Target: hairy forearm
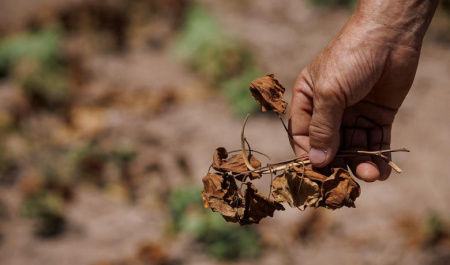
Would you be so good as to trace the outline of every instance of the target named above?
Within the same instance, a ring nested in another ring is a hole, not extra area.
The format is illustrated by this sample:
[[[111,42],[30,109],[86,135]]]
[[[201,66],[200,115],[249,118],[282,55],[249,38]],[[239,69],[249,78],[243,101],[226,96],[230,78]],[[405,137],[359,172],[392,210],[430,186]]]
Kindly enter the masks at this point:
[[[357,31],[363,31],[368,38],[375,40],[397,45],[408,46],[416,49],[420,49],[424,35],[438,6],[439,0],[361,0],[355,12],[347,25],[348,30]]]

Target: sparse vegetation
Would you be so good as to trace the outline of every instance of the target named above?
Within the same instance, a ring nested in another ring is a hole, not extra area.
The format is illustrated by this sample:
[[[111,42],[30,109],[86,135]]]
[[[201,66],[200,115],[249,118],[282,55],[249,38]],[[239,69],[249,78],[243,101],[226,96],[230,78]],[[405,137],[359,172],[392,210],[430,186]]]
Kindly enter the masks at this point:
[[[189,63],[193,70],[207,80],[214,86],[221,88],[232,106],[236,114],[241,115],[257,110],[257,105],[246,97],[244,96],[251,80],[261,74],[254,57],[246,46],[235,37],[225,32],[213,16],[210,15],[206,9],[197,5],[194,5],[188,10],[185,24],[181,32],[178,40],[174,48],[175,54]]]
[[[61,43],[62,33],[60,28],[56,26],[50,26],[37,32],[17,34],[7,38],[0,43],[0,72],[5,76],[11,76],[21,87],[30,100],[31,104],[35,107],[46,107],[51,108],[60,107],[67,103],[70,96],[70,92],[68,74],[61,50]]]
[[[2,72],[4,76],[11,74],[14,69],[20,62],[24,60],[35,63],[39,66],[45,66],[56,65],[60,63],[61,56],[60,51],[61,29],[56,26],[51,26],[47,28],[33,33],[26,32],[15,34],[2,39],[0,43],[0,72]]]
[[[310,1],[329,6],[319,10],[304,2],[262,1],[119,0],[107,1],[60,1],[38,0],[29,2],[23,10],[21,1],[5,0],[0,2],[0,85],[0,263],[11,264],[82,264],[113,265],[252,264],[276,262],[283,264],[307,263],[320,264],[325,255],[340,265],[341,259],[366,261],[375,251],[380,264],[404,264],[401,254],[411,260],[419,256],[432,257],[447,254],[450,226],[444,210],[446,178],[433,177],[443,172],[444,148],[439,146],[445,138],[445,121],[439,122],[439,130],[433,130],[434,114],[445,113],[445,99],[438,97],[418,101],[417,94],[411,94],[406,105],[420,102],[420,116],[411,107],[405,111],[418,119],[433,117],[419,129],[420,137],[432,132],[434,137],[426,140],[434,152],[425,152],[428,167],[433,169],[428,178],[411,171],[427,172],[420,163],[404,165],[408,169],[400,190],[395,185],[399,179],[370,187],[375,190],[394,183],[386,193],[371,192],[373,198],[365,194],[357,201],[358,207],[355,211],[311,211],[297,214],[286,211],[257,225],[243,227],[225,222],[220,214],[205,209],[201,196],[199,176],[210,163],[212,147],[227,144],[235,137],[236,117],[229,113],[242,115],[261,109],[248,93],[249,83],[266,72],[266,67],[283,71],[283,82],[293,84],[299,69],[291,69],[299,61],[284,62],[312,56],[313,45],[333,35],[330,23],[343,24],[342,15],[327,17],[338,5],[344,16],[353,1]],[[416,83],[415,93],[425,90],[431,96],[448,83],[442,75],[447,66],[444,42],[437,42],[424,41],[424,56],[431,51],[440,61],[424,58],[422,70],[431,65],[439,67],[440,71],[430,71]],[[282,128],[272,130],[275,120],[261,115],[249,122],[251,147],[258,148],[260,139],[277,135]],[[413,225],[404,234],[389,219],[377,220],[396,210],[394,217],[407,211],[420,212],[435,203],[436,214],[405,216]],[[273,163],[293,153],[274,146]],[[425,204],[417,209],[410,197],[427,193],[431,190],[434,196],[417,196]],[[404,195],[404,200],[393,210],[386,201]],[[268,196],[266,177],[257,184],[262,195]],[[304,13],[313,23],[298,27]],[[298,205],[301,198],[286,196],[287,203]],[[271,47],[276,42],[274,49],[261,57],[262,46]],[[411,147],[419,150],[420,139],[416,138]],[[447,32],[443,26],[438,33],[442,39]],[[387,231],[373,231],[374,223]],[[297,6],[305,7],[300,13],[290,8]],[[398,127],[410,129],[403,120]],[[413,139],[403,130],[405,141]],[[430,109],[430,103],[443,109]],[[367,209],[374,210],[366,219]],[[444,14],[442,8],[438,14],[442,19]],[[247,34],[244,41],[237,36]],[[279,145],[277,141],[265,144]],[[270,65],[274,59],[281,61]]]
[[[195,187],[191,187],[174,191],[171,196],[169,204],[174,230],[178,232],[184,232],[193,235],[198,242],[202,244],[206,251],[210,256],[220,260],[233,261],[244,259],[255,259],[261,251],[262,245],[259,239],[259,233],[255,228],[251,227],[240,228],[224,222],[221,216],[204,210],[202,201],[200,196],[201,192],[201,188]]]
[[[35,230],[36,235],[44,237],[53,237],[61,234],[64,230],[66,222],[64,215],[64,202],[59,196],[48,190],[43,189],[34,194],[30,195],[26,197],[23,203],[22,214],[27,217],[36,219],[37,222]]]

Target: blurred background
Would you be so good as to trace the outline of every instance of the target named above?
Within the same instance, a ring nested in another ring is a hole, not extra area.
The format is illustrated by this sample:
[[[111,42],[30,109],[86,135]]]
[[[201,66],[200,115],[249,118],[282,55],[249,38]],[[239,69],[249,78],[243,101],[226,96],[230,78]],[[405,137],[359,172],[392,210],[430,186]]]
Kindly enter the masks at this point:
[[[273,72],[287,90],[288,100],[297,74],[346,22],[357,2],[350,0],[191,0],[38,0],[28,1],[0,0],[0,161],[0,265],[44,264],[51,265],[77,264],[102,265],[238,264],[450,264],[450,178],[446,167],[450,146],[450,119],[448,107],[450,96],[450,0],[442,1],[425,40],[416,80],[394,124],[392,147],[411,149],[411,153],[394,154],[394,160],[405,171],[400,175],[394,173],[386,182],[362,183],[362,195],[356,202],[357,208],[333,211],[322,209],[301,211],[288,209],[256,225],[243,227],[225,222],[220,215],[203,209],[201,199],[202,179],[210,165],[214,148],[223,146],[230,150],[239,149],[240,129],[245,113],[254,113],[247,126],[246,135],[253,148],[270,155],[274,162],[294,157],[286,135],[276,116],[271,114],[261,115],[247,88],[253,78]],[[260,191],[267,192],[267,180],[263,180]]]

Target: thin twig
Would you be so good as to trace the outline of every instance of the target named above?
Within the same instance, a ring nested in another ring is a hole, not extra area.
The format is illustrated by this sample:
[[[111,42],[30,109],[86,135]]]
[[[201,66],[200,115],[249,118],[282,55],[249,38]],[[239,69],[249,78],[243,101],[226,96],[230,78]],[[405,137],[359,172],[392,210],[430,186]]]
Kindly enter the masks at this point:
[[[336,156],[337,158],[350,157],[355,157],[364,155],[377,156],[381,158],[387,162],[396,172],[401,173],[401,169],[386,156],[382,154],[386,153],[399,152],[409,152],[409,150],[405,148],[401,148],[399,149],[391,149],[375,151],[340,151]],[[274,163],[269,166],[263,167],[256,169],[240,173],[236,176],[248,174],[254,172],[260,174],[270,174],[271,171],[274,172],[282,170],[286,170],[286,169],[294,166],[298,166],[302,165],[302,166],[311,164],[311,160],[299,160],[301,161],[295,160],[286,160],[293,162],[278,163]],[[273,167],[273,165],[281,165],[277,167]]]
[[[241,132],[241,143],[242,155],[244,162],[247,167],[251,171],[255,170],[255,169],[250,163],[248,159],[246,150],[245,149],[245,134],[244,136],[245,128],[246,124],[250,115],[248,113],[247,115],[244,122]]]
[[[405,148],[401,148],[399,149],[392,149],[373,151],[365,151],[361,150],[347,151],[339,151],[337,154],[337,156],[341,157],[345,157],[358,156],[362,154],[369,155],[376,155],[385,153],[400,152],[409,152],[411,151]]]
[[[386,156],[382,154],[386,153],[399,152],[409,152],[409,150],[405,148],[400,148],[402,149],[392,149],[376,151],[343,151],[339,152],[336,156],[337,158],[348,157],[354,157],[364,155],[371,155],[380,157],[388,163],[397,173],[401,173],[403,171],[391,160]],[[310,160],[303,160],[299,162],[293,162],[287,165],[290,167],[293,166],[297,166],[304,163],[305,164],[311,164]],[[281,166],[277,168],[274,168],[274,170],[280,170],[284,168],[286,166]],[[256,171],[254,171],[258,173],[260,172]],[[264,171],[260,173],[265,173]]]
[[[278,115],[279,118],[287,134],[291,141],[292,139],[293,141],[293,136],[289,130],[281,116],[282,115]],[[294,153],[295,155],[295,152],[292,148],[292,150]]]
[[[297,190],[297,194],[296,194],[297,196],[300,192],[301,187],[303,183],[305,174],[305,166],[303,162],[302,165],[302,172],[300,184]]]
[[[270,186],[269,193],[268,197],[270,201],[271,199],[270,200],[272,192],[273,187],[274,171],[272,170],[270,170],[271,177]]]

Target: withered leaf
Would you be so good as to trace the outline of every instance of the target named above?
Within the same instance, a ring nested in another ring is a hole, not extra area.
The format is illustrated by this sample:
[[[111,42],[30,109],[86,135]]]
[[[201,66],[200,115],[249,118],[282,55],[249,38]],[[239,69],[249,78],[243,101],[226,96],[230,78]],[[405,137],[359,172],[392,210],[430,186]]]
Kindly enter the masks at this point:
[[[256,188],[251,184],[247,184],[247,187],[245,195],[245,210],[243,215],[239,221],[240,225],[254,224],[258,224],[260,220],[268,216],[273,217],[274,210],[284,210],[283,206],[277,202],[271,201],[263,195],[257,192]]]
[[[205,208],[210,208],[214,211],[219,212],[227,221],[234,222],[238,221],[237,209],[243,206],[242,200],[238,194],[238,188],[236,183],[233,177],[226,174],[213,174],[209,173],[202,179],[204,186],[202,196],[204,203]]]
[[[203,194],[208,195],[213,195],[218,197],[223,198],[227,192],[227,189],[222,188],[222,184],[224,181],[223,175],[208,173],[202,180],[204,185]],[[237,185],[236,188],[237,190]]]
[[[295,166],[291,168],[291,169],[302,175],[304,174],[307,178],[320,184],[324,182],[327,178],[328,177],[316,171],[309,167],[299,167]]]
[[[220,168],[224,161],[228,158],[228,154],[227,150],[223,147],[217,147],[213,155],[213,168],[215,168],[217,170],[216,168]]]
[[[277,202],[286,202],[292,207],[296,207],[302,210],[309,206],[316,206],[320,198],[320,190],[319,185],[315,182],[306,177],[301,178],[301,173],[287,171],[282,175],[278,176],[273,180],[272,185],[273,186],[272,195]],[[306,176],[306,170],[305,173]]]
[[[212,211],[220,213],[227,222],[238,222],[242,225],[257,223],[263,218],[270,216],[272,217],[275,210],[284,210],[284,207],[279,203],[270,201],[269,199],[258,193],[255,187],[250,183],[248,182],[244,200],[238,195],[238,188],[234,179],[231,175],[212,174],[208,173],[203,179],[204,187],[202,194],[202,199],[204,200],[205,208],[211,208]]]
[[[333,174],[326,179],[323,183],[321,189],[323,199],[319,205],[333,210],[344,206],[351,207],[355,207],[354,201],[359,197],[360,193],[360,187],[358,183],[353,180],[348,171],[341,168],[333,168]]]
[[[204,185],[203,194],[208,195],[213,195],[226,200],[234,200],[238,190],[237,184],[232,176],[225,174],[216,174],[208,173],[202,180]]]
[[[226,149],[222,147],[220,147],[215,150],[213,157],[213,168],[218,171],[222,172],[243,173],[249,171],[249,170],[245,164],[244,160],[241,154],[237,154],[232,156],[228,159],[228,153]],[[251,154],[249,154],[249,158],[250,163],[255,169],[261,167],[261,162],[257,159]],[[248,175],[253,179],[259,178],[262,176],[254,172]],[[236,178],[241,181],[244,177],[240,176]]]
[[[281,85],[277,79],[275,79],[273,74],[270,74],[263,77],[254,79],[251,83],[249,88],[253,97],[262,107],[262,111],[273,111],[280,115],[285,113],[287,104],[283,99],[283,95],[286,89]]]
[[[324,182],[327,178],[327,176],[321,174],[315,171],[311,168],[305,168],[305,177],[309,178],[309,179],[320,183]]]
[[[238,207],[234,207],[222,199],[218,197],[214,196],[209,196],[208,201],[209,207],[215,212],[219,212],[224,218],[227,222],[239,222]]]

